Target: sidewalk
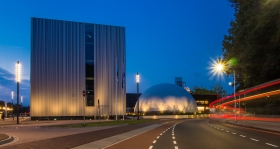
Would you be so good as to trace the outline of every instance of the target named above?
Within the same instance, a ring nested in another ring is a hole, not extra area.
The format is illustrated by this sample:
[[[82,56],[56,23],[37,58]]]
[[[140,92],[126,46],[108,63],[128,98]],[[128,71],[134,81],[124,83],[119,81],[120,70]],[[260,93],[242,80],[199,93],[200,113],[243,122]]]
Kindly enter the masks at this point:
[[[234,120],[230,119],[231,120],[226,120],[226,122],[231,124],[243,126],[253,128],[261,129],[270,131],[279,132],[280,134],[280,122],[263,121],[253,120],[238,120],[235,122]]]
[[[156,121],[137,124],[116,126],[108,128],[101,127],[97,127],[89,128],[90,130],[81,132],[87,128],[77,128],[75,134],[68,134],[76,129],[64,129],[66,128],[55,129],[39,128],[39,124],[37,129],[34,125],[30,126],[24,126],[16,128],[15,129],[15,125],[11,126],[5,126],[5,128],[1,130],[1,133],[6,131],[2,131],[3,130],[8,129],[12,129],[14,131],[8,130],[21,136],[18,142],[4,146],[0,147],[2,149],[26,149],[33,148],[48,149],[50,148],[55,149],[72,148],[100,140],[114,136],[132,131],[138,129],[143,128],[145,129],[141,131],[150,130],[152,126],[154,128],[160,124],[166,122],[163,120]],[[36,137],[41,139],[37,140],[18,143],[22,139]],[[64,135],[56,137],[53,136],[61,133],[65,133]],[[46,139],[42,138],[47,136],[51,136]],[[14,134],[9,133],[10,136]],[[17,132],[21,130],[23,132]],[[64,132],[67,131],[67,134]],[[26,138],[23,137],[26,135]],[[77,121],[72,121],[75,122]]]

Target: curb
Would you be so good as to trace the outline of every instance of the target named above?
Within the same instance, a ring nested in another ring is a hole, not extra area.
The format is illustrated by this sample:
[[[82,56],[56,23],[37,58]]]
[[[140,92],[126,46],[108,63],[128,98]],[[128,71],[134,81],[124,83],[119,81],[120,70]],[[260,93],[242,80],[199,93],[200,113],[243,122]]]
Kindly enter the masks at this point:
[[[232,123],[227,120],[228,121],[224,121],[228,124],[229,124],[243,127],[257,129],[266,131],[276,133],[280,135],[280,131],[268,129],[258,127],[250,125],[239,124],[237,123]]]
[[[17,141],[19,139],[16,137],[12,136],[8,134],[5,134],[9,136],[8,138],[0,141],[0,147],[13,143]]]

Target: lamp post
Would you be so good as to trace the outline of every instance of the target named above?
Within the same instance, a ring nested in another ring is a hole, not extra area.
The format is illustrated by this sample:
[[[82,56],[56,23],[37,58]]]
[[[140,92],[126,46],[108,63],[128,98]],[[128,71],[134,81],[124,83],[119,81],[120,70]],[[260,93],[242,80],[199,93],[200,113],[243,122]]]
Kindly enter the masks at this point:
[[[213,70],[215,73],[219,72],[217,73],[221,73],[225,72],[225,64],[220,60],[217,62],[216,62],[213,64],[214,66],[210,68],[213,68]],[[235,122],[237,121],[236,114],[236,104],[235,89],[235,71],[232,67],[233,72],[234,82],[233,81],[234,95],[234,103],[235,101],[234,108],[235,118]],[[231,67],[226,67],[229,68]]]
[[[13,104],[14,95],[14,91],[12,89],[11,93],[12,103],[12,117],[14,121],[14,117],[13,113],[14,109]]]
[[[137,107],[138,111],[137,109],[138,112],[138,116],[137,120],[139,120],[139,96],[138,98],[139,88],[140,77],[137,71],[136,77],[137,91]]]
[[[234,78],[233,84],[234,94],[234,100],[235,104],[234,107],[235,119],[235,123],[237,121],[236,108],[236,101],[235,90],[236,92],[235,87],[235,70],[232,68],[234,75],[233,74]],[[230,83],[228,84],[232,86],[232,82],[228,82]],[[239,105],[240,103],[240,97],[239,99]],[[240,112],[240,111],[239,110],[239,112]]]
[[[19,60],[16,64],[16,75],[17,89],[17,124],[19,124],[19,84],[21,77],[20,79],[21,75],[21,63],[20,65]]]
[[[22,106],[23,100],[23,96],[21,96],[21,113],[20,114],[22,118],[22,108],[23,104]]]
[[[233,68],[234,76],[233,74],[234,78],[234,83],[233,81],[234,87],[234,96],[235,106],[234,110],[235,114],[235,123],[237,121],[236,112],[236,101],[235,90],[236,92],[235,87],[235,70]]]
[[[85,99],[86,93],[84,89],[83,92],[83,107],[84,105],[83,114],[83,118],[84,122],[83,126],[85,126],[85,101],[86,103]]]

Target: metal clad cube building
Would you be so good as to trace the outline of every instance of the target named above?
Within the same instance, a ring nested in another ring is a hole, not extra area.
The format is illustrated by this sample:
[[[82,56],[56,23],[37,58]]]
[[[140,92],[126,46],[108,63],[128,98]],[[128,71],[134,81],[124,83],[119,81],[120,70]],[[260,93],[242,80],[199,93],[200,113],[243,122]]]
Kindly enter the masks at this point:
[[[98,99],[100,102],[100,115],[106,116],[111,115],[121,115],[125,105],[125,97],[126,89],[124,84],[125,80],[124,76],[126,68],[125,28],[123,27],[96,24],[77,22],[56,20],[39,18],[31,18],[31,100],[30,113],[32,119],[47,118],[54,117],[63,119],[72,118],[81,118],[84,114],[84,105],[82,91],[85,90],[87,94],[85,104],[85,115],[92,118],[98,114]]]

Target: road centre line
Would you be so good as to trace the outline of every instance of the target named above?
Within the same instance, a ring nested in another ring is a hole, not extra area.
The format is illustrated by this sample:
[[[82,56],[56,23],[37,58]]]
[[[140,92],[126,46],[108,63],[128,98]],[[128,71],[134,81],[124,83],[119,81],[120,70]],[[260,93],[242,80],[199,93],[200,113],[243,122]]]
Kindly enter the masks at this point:
[[[237,134],[233,132],[232,132],[232,134]]]
[[[174,144],[177,144],[176,141],[173,141]]]
[[[268,143],[265,144],[275,147],[279,147],[278,146]]]
[[[249,138],[254,141],[260,141],[258,140],[253,138]]]
[[[157,138],[158,139],[160,136],[157,137]]]
[[[156,140],[154,140],[153,143],[156,143]]]
[[[176,147],[175,145],[175,149],[178,149],[177,145]]]
[[[239,136],[244,137],[245,137],[247,136],[241,135]]]
[[[153,147],[154,146],[150,146],[149,149],[152,149]]]
[[[175,139],[175,137],[171,137],[174,139]]]

